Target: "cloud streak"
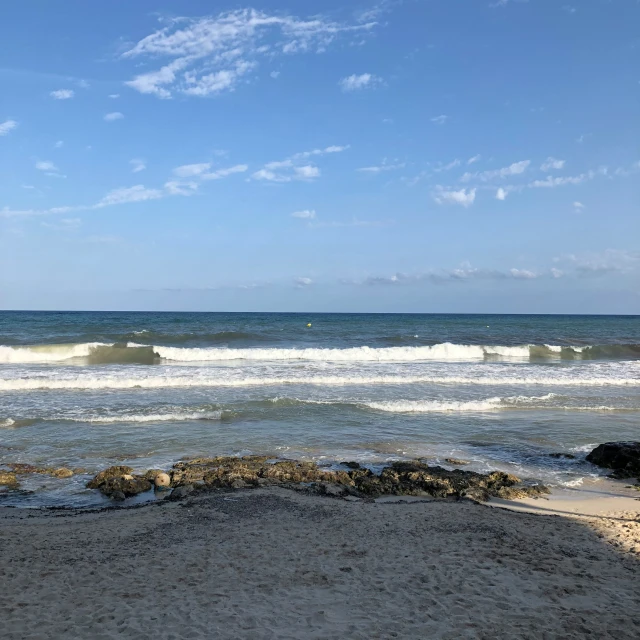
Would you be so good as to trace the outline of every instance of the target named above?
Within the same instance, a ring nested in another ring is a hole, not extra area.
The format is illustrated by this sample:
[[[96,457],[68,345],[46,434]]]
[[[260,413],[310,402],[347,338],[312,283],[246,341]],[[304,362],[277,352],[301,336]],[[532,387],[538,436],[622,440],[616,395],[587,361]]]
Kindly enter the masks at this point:
[[[382,82],[380,78],[370,73],[364,73],[359,75],[353,74],[349,76],[342,78],[339,83],[341,89],[345,92],[351,92],[374,87]]]
[[[512,164],[506,167],[499,169],[473,173],[469,172],[465,173],[461,178],[461,182],[469,182],[473,180],[477,180],[482,182],[486,182],[491,180],[508,177],[521,174],[525,172],[531,163],[531,160],[524,160]]]
[[[141,40],[123,54],[122,58],[134,60],[167,60],[164,65],[152,71],[137,75],[125,84],[139,92],[168,100],[176,94],[202,97],[235,90],[239,83],[257,69],[262,58],[271,60],[276,56],[314,52],[321,53],[335,41],[343,36],[355,35],[360,38],[372,30],[376,22],[342,24],[320,16],[304,19],[288,15],[274,14],[252,9],[241,9],[195,19],[182,17],[164,20],[164,26]]]
[[[438,186],[434,195],[433,196],[435,201],[439,204],[457,204],[465,207],[469,207],[474,203],[476,196],[476,189],[447,190],[440,186]]]
[[[267,163],[260,169],[252,174],[251,179],[258,181],[280,183],[285,183],[293,181],[305,181],[313,180],[321,175],[320,169],[312,164],[308,164],[308,159],[314,157],[343,152],[350,147],[347,145],[340,146],[334,145],[321,149],[315,149],[310,151],[300,152],[282,160]]]
[[[75,94],[74,90],[66,89],[61,89],[59,90],[51,91],[49,95],[56,100],[67,100],[73,98]]]
[[[0,136],[6,136],[10,132],[17,128],[18,124],[16,120],[7,120],[0,124]]]

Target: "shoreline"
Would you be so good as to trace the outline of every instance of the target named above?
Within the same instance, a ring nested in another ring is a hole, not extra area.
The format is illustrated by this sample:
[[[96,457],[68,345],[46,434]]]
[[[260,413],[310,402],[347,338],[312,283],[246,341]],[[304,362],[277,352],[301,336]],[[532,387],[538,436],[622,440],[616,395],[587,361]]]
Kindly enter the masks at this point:
[[[471,501],[398,496],[366,501],[315,495],[278,487],[219,490],[178,501],[158,501],[147,505],[113,506],[95,510],[41,510],[0,508],[0,574],[6,577],[0,607],[6,639],[80,637],[182,638],[186,632],[192,638],[323,639],[342,634],[354,639],[427,637],[462,638],[518,637],[527,638],[635,638],[640,616],[640,501],[635,511],[611,513],[606,518],[564,517],[517,512]]]

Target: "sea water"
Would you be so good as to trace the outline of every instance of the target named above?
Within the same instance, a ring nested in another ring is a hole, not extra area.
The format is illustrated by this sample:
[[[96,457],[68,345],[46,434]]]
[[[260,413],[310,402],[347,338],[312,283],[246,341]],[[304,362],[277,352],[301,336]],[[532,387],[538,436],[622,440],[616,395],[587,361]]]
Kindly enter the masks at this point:
[[[0,312],[0,465],[14,462],[85,469],[87,473],[63,480],[42,476],[22,477],[22,492],[2,492],[0,504],[41,505],[98,505],[104,498],[83,487],[90,475],[112,464],[126,464],[139,471],[154,467],[166,468],[184,456],[261,454],[314,461],[329,466],[350,459],[377,469],[390,460],[420,458],[446,467],[449,456],[468,461],[467,469],[482,471],[498,469],[555,486],[578,486],[586,479],[605,475],[583,458],[597,442],[640,438],[640,317],[496,315],[37,312]],[[575,459],[550,457],[551,453],[570,453]]]

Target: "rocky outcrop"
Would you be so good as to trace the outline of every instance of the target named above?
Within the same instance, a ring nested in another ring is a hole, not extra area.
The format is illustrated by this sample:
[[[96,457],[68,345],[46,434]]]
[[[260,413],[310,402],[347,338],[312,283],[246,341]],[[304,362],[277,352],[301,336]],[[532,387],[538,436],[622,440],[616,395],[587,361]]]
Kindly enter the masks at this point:
[[[73,476],[74,472],[70,469],[64,467],[55,469],[49,471],[49,475],[56,478],[68,478]]]
[[[396,462],[384,468],[379,476],[372,473],[352,472],[355,488],[362,493],[374,497],[385,495],[399,495],[430,496],[440,498],[459,498],[466,497],[483,501],[487,500],[491,497],[499,497],[508,499],[531,496],[536,497],[550,492],[547,488],[540,485],[528,486],[522,484],[518,477],[499,471],[483,474],[457,469],[450,471],[440,467],[431,467],[421,462]]]
[[[125,466],[113,466],[97,474],[92,480],[87,483],[87,487],[100,490],[103,494],[116,500],[122,500],[128,497],[134,496],[149,490],[152,488],[152,483],[143,476],[136,476],[132,475],[132,468]]]
[[[26,475],[33,474],[48,475],[57,478],[66,478],[74,476],[74,471],[65,467],[58,468],[52,467],[40,467],[33,465],[22,463],[10,463],[5,465],[12,469],[13,472],[18,475]]]
[[[17,488],[19,484],[17,479],[16,472],[9,472],[0,470],[0,486],[6,486],[10,488]]]
[[[557,459],[575,459],[576,457],[575,455],[568,453],[559,452],[549,453],[549,457]]]
[[[454,458],[445,458],[445,462],[451,465],[456,466],[464,466],[470,464],[470,462],[465,460]]]
[[[88,485],[115,499],[121,499],[148,490],[161,479],[165,486],[169,479],[169,485],[173,490],[169,497],[178,500],[194,493],[215,489],[241,489],[276,485],[308,488],[317,493],[334,497],[356,497],[374,498],[386,495],[430,496],[440,498],[470,498],[484,501],[491,497],[514,498],[544,495],[549,489],[540,485],[526,486],[517,477],[498,471],[486,474],[457,469],[449,470],[418,461],[408,462],[396,462],[386,467],[378,474],[355,463],[342,464],[350,470],[323,470],[314,463],[291,460],[273,460],[263,456],[199,458],[176,463],[167,475],[159,470],[150,470],[143,476],[133,476],[131,467],[119,466],[110,468],[98,474]]]
[[[640,442],[627,441],[629,442],[610,442],[602,444],[594,449],[586,456],[586,460],[598,466],[613,470],[612,477],[623,479],[636,477],[640,480]]]
[[[232,457],[204,458],[177,463],[171,471],[172,486],[191,485],[195,484],[210,488],[237,488],[284,484],[313,483],[320,493],[336,496],[352,494],[374,497],[385,495],[426,495],[443,498],[450,497],[468,497],[484,501],[491,497],[513,498],[544,495],[550,491],[541,485],[526,486],[517,477],[501,472],[483,474],[459,470],[447,470],[441,467],[431,467],[421,462],[397,462],[383,469],[379,475],[355,463],[343,463],[350,471],[328,471],[319,469],[315,463],[284,460],[275,462],[259,455],[239,458]]]

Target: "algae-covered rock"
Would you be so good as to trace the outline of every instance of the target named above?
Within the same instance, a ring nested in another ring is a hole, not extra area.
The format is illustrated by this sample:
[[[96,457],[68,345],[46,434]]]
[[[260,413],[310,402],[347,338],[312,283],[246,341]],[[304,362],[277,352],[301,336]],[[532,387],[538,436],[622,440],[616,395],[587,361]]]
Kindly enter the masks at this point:
[[[97,474],[92,480],[87,483],[87,487],[100,490],[103,494],[118,500],[133,496],[151,489],[153,484],[144,477],[132,475],[132,468],[125,466],[113,466]]]
[[[7,486],[11,488],[17,488],[19,484],[17,478],[16,473],[12,472],[4,471],[0,470],[0,486]]]
[[[499,471],[485,474],[457,469],[449,470],[420,461],[396,462],[386,467],[378,474],[357,464],[347,465],[350,470],[324,471],[313,462],[290,460],[274,461],[264,456],[231,457],[197,458],[176,463],[168,474],[152,469],[143,476],[133,476],[130,467],[112,467],[100,473],[86,485],[116,498],[133,495],[149,489],[159,481],[173,488],[170,499],[180,499],[196,491],[219,489],[239,489],[281,485],[302,487],[314,492],[337,497],[355,496],[376,498],[385,495],[401,495],[430,496],[438,498],[459,498],[466,497],[482,501],[495,497],[512,498],[530,496],[536,497],[549,492],[544,486],[526,486],[515,476]]]
[[[47,475],[57,478],[67,478],[74,475],[74,471],[65,467],[56,468],[50,467],[41,467],[34,465],[22,463],[10,463],[6,465],[11,468],[13,472],[19,475],[28,475],[32,474]]]
[[[141,477],[125,476],[121,477],[112,477],[108,479],[100,485],[99,490],[105,495],[116,498],[120,498],[120,493],[126,497],[134,496],[152,489],[152,484],[147,480]]]
[[[456,466],[464,466],[470,464],[470,462],[465,460],[449,457],[451,458],[445,458],[445,462],[451,465]]]
[[[110,479],[113,478],[118,478],[132,473],[133,469],[127,466],[112,466],[99,473],[91,480],[87,483],[86,487],[93,489],[98,489]]]
[[[520,479],[512,475],[498,471],[487,474],[483,474],[457,469],[450,471],[438,466],[431,467],[421,462],[396,462],[384,468],[379,476],[372,475],[359,475],[354,477],[355,487],[359,491],[372,497],[378,497],[384,495],[428,495],[438,498],[459,498],[466,497],[484,501],[501,495],[505,497],[507,489],[514,488],[512,492],[515,497],[516,490],[523,495],[540,495],[543,491],[548,493],[547,489],[537,488],[533,489],[520,484]]]
[[[68,478],[73,476],[74,472],[70,469],[63,467],[59,468],[50,470],[49,475],[56,478]]]

